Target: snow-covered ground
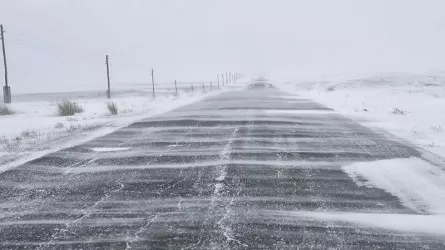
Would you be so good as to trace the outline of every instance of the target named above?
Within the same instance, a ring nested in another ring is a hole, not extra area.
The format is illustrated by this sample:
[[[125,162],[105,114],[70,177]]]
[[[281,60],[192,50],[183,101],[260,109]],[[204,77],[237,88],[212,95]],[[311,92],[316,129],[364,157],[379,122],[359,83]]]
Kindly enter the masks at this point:
[[[415,158],[386,160],[370,162],[359,162],[342,168],[358,184],[382,189],[395,196],[406,206],[421,215],[403,214],[341,213],[306,212],[295,212],[294,215],[320,220],[328,220],[341,221],[363,225],[375,228],[440,235],[445,236],[445,160],[445,74],[425,75],[399,75],[373,77],[361,79],[308,82],[288,82],[276,85],[280,88],[301,98],[307,98],[318,102],[385,135],[413,145],[421,152],[424,159]]]
[[[73,116],[62,117],[57,115],[57,105],[63,97],[57,99],[50,93],[47,102],[42,94],[26,96],[8,106],[14,111],[13,115],[0,116],[0,171],[4,171],[30,160],[49,153],[90,140],[96,137],[104,135],[138,120],[153,116],[199,100],[206,97],[217,94],[238,86],[231,85],[221,89],[214,88],[203,93],[201,89],[196,89],[194,93],[182,91],[178,97],[172,94],[174,92],[159,94],[154,100],[150,93],[142,94],[138,92],[115,96],[111,101],[118,105],[119,115],[112,115],[107,108],[108,100],[102,96],[92,97],[79,97],[71,99],[81,106],[84,111]]]
[[[427,215],[405,214],[393,214],[371,213],[354,213],[312,212],[292,212],[291,215],[299,217],[310,218],[315,220],[332,221],[338,221],[351,223],[374,228],[397,231],[413,233],[418,233],[432,235],[436,235],[441,237],[445,236],[445,230],[443,229],[445,221],[445,215],[433,215],[435,216]]]
[[[445,171],[421,159],[412,157],[413,158],[384,160],[369,162],[361,162],[342,167],[354,181],[360,186],[375,187],[383,189],[395,196],[397,196],[405,206],[420,213],[442,214],[445,215]]]
[[[418,147],[436,154],[445,157],[445,112],[443,112],[445,105],[445,73],[432,75],[397,75],[338,81],[296,82],[290,82],[276,85],[291,93],[314,100],[356,120],[367,126],[382,129],[400,138],[407,140]]]

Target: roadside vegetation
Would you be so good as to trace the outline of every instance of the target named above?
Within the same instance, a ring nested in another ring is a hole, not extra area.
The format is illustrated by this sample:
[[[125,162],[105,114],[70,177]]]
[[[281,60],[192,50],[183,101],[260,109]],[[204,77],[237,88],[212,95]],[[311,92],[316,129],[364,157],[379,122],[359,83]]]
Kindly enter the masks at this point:
[[[14,114],[13,110],[7,105],[0,104],[0,115],[10,115]]]
[[[59,116],[72,116],[77,113],[81,113],[83,112],[83,108],[75,102],[66,99],[61,102],[57,104],[57,111]]]
[[[402,109],[398,108],[394,108],[392,112],[392,114],[399,115],[405,115],[406,113],[406,111]]]
[[[116,103],[112,102],[108,102],[107,105],[107,107],[109,111],[112,115],[117,115],[118,113],[118,107]]]

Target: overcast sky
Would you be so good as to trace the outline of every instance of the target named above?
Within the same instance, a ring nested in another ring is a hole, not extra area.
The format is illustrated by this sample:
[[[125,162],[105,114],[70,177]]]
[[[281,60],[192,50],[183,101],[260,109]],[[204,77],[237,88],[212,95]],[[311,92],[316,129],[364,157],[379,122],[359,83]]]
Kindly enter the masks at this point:
[[[150,68],[155,68],[157,79],[164,82],[179,80],[212,80],[218,72],[242,72],[248,75],[263,75],[271,77],[317,77],[321,75],[365,75],[382,72],[420,72],[445,69],[445,0],[439,0],[185,0],[0,0],[0,22],[5,26],[7,51],[10,72],[10,82],[13,92],[29,92],[39,90],[99,89],[105,86],[105,53],[110,55],[113,84],[143,83],[148,81]]]

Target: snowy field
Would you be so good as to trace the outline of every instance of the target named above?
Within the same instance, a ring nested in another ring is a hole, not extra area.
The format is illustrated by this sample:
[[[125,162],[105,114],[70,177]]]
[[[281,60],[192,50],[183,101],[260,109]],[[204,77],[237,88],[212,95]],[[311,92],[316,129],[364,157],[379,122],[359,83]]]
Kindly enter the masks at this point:
[[[353,120],[357,121],[394,140],[398,140],[406,144],[411,144],[421,152],[423,159],[415,158],[383,160],[355,163],[351,165],[344,166],[343,170],[360,186],[380,188],[397,197],[407,207],[422,215],[397,214],[337,213],[312,212],[308,213],[295,212],[295,216],[312,218],[316,220],[329,220],[350,222],[384,229],[433,234],[444,236],[445,212],[445,114],[445,74],[434,75],[398,75],[339,81],[289,82],[276,85],[281,89],[294,94],[300,98],[306,98],[314,100]]]
[[[37,157],[104,135],[138,120],[159,114],[222,92],[236,86],[227,86],[223,89],[217,89],[214,85],[211,92],[209,88],[203,91],[201,85],[196,85],[193,93],[188,89],[179,89],[178,96],[176,96],[173,88],[164,88],[157,91],[157,96],[153,100],[151,91],[138,89],[133,91],[118,90],[113,92],[111,101],[117,104],[118,114],[113,116],[106,106],[110,101],[106,99],[105,93],[95,91],[36,94],[19,94],[15,96],[13,102],[9,107],[13,110],[14,114],[0,116],[0,171],[4,171]],[[73,116],[57,116],[57,104],[65,99],[69,99],[80,105],[84,111]]]
[[[364,125],[388,132],[410,142],[418,147],[436,154],[445,157],[445,113],[442,109],[445,105],[445,73],[441,75],[408,75],[386,76],[351,80],[288,83],[277,85],[283,89],[299,96],[308,98],[323,104],[355,120],[359,121]]]

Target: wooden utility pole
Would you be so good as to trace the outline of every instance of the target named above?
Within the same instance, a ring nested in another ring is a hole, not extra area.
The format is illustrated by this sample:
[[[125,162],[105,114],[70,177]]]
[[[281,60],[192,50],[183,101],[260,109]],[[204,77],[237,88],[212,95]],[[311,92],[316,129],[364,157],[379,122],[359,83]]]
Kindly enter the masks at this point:
[[[8,75],[7,64],[6,53],[4,37],[4,32],[3,25],[0,25],[0,33],[2,44],[3,61],[4,65],[4,73],[5,85],[3,88],[4,99],[4,103],[11,103],[11,93],[10,88],[8,84]]]
[[[151,70],[152,85],[152,93],[154,99],[155,97],[155,93],[154,78],[154,69]]]
[[[175,79],[174,85],[175,83],[175,88],[176,96],[178,96],[177,82]]]
[[[106,55],[106,62],[107,78],[107,84],[108,88],[107,93],[107,98],[110,99],[111,97],[110,82],[109,64],[109,57],[110,56]]]

